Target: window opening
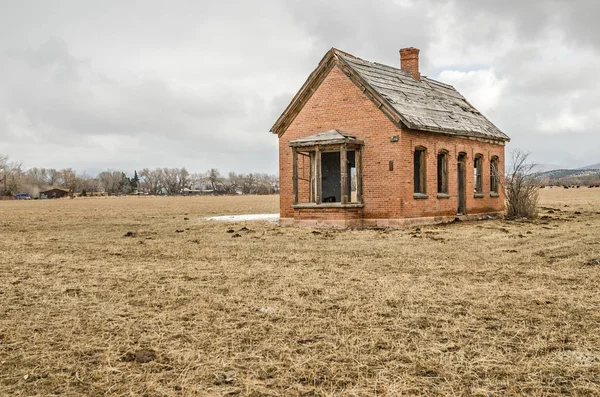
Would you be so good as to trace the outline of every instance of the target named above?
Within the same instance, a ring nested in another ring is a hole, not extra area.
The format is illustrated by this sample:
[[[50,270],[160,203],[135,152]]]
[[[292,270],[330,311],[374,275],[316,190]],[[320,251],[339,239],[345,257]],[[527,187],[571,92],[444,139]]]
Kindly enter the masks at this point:
[[[474,160],[474,192],[477,193],[483,193],[482,178],[482,167],[483,159],[481,155],[476,155],[475,159]]]
[[[448,156],[446,151],[442,151],[438,153],[437,160],[437,188],[438,193],[448,194]]]
[[[498,159],[497,157],[493,157],[490,162],[490,192],[493,193],[498,193],[498,184],[499,180],[498,167]]]
[[[426,166],[425,162],[426,156],[426,152],[424,148],[417,148],[414,152],[414,193],[419,194],[426,194]]]

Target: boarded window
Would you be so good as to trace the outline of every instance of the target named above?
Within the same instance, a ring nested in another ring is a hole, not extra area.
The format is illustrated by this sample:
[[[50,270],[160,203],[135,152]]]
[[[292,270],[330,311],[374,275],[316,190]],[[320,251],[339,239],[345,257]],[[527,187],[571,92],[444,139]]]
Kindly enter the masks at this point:
[[[426,194],[426,152],[425,148],[416,148],[414,154],[414,193],[419,194]]]
[[[494,193],[498,193],[499,176],[498,171],[498,157],[493,156],[490,162],[490,192]]]
[[[475,156],[474,163],[474,189],[475,193],[483,193],[482,178],[482,167],[483,159],[482,155],[479,154]]]
[[[437,193],[448,194],[448,154],[444,151],[439,151],[437,158]]]

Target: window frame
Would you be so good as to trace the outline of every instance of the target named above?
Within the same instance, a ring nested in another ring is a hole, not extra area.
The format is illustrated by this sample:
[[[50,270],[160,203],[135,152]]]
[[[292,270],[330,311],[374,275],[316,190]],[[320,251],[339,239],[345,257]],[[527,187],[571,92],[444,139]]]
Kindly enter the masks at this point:
[[[438,150],[437,159],[437,198],[449,198],[449,181],[448,174],[449,176],[448,167],[449,151],[445,149]]]
[[[419,199],[428,198],[427,189],[427,148],[423,146],[415,146],[413,153],[413,198]],[[418,156],[418,164],[417,161],[417,153],[419,153]]]
[[[473,164],[474,170],[473,174],[474,176],[474,198],[480,198],[484,197],[483,188],[483,155],[479,153],[474,156]]]
[[[499,169],[499,157],[494,155],[490,160],[490,196],[495,197],[499,197],[499,186],[500,182]]]

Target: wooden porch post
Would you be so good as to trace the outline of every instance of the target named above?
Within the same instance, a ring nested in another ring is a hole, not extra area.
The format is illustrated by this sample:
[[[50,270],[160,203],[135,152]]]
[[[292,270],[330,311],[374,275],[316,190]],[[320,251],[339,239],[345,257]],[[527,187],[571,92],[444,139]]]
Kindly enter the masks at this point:
[[[297,205],[298,203],[298,153],[296,148],[292,149],[293,172],[293,205]]]
[[[341,182],[341,204],[348,204],[347,186],[348,188],[347,165],[347,148],[345,144],[341,146],[340,155],[340,160]]]
[[[309,151],[310,155],[309,159],[310,163],[309,170],[309,202],[314,203],[315,201],[315,155],[314,151]]]
[[[363,203],[362,190],[362,147],[358,146],[355,150],[356,175],[357,195],[357,202],[361,204]]]
[[[315,204],[321,204],[322,196],[322,179],[321,174],[322,176],[321,169],[321,154],[318,145],[315,150],[315,162],[316,176],[317,182],[316,180]]]

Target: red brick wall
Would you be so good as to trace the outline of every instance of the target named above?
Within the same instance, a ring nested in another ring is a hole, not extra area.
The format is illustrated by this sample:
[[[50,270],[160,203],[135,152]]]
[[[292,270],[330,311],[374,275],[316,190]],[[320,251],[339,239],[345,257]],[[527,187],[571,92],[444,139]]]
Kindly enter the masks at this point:
[[[308,219],[317,216],[316,210],[293,210],[292,205],[292,152],[288,142],[299,138],[334,129],[353,135],[365,142],[362,154],[363,164],[363,193],[364,209],[349,216],[353,218],[361,213],[364,218],[392,219],[457,214],[457,154],[462,151],[467,153],[467,212],[471,214],[504,210],[503,197],[491,198],[489,192],[489,161],[492,155],[499,156],[499,170],[504,168],[504,146],[417,131],[401,130],[390,121],[338,67],[334,67],[279,140],[280,180],[280,210],[282,218]],[[427,189],[429,199],[413,199],[413,151],[415,146],[427,147]],[[440,148],[448,150],[449,199],[438,199],[436,195],[437,185],[437,152]],[[474,199],[473,194],[473,158],[476,153],[483,153],[483,186],[484,198]],[[326,210],[318,218],[340,219],[340,211]],[[307,197],[307,184],[300,182],[300,203]],[[400,137],[399,142],[390,142],[390,137],[395,135]],[[393,171],[388,170],[390,160],[394,163]]]
[[[350,208],[346,209],[338,208],[323,208],[321,209],[304,209],[296,213],[295,219],[302,220],[321,220],[338,219],[343,220],[360,219],[362,216],[362,208]]]
[[[298,174],[300,179],[298,181],[298,203],[308,203],[310,199],[310,157],[298,155]],[[288,147],[288,149],[291,153],[291,148]]]
[[[439,134],[408,130],[403,130],[400,142],[401,150],[403,154],[402,169],[403,178],[402,182],[405,193],[402,197],[403,217],[418,217],[456,214],[458,205],[458,173],[457,166],[458,154],[462,152],[466,153],[466,199],[467,213],[471,214],[504,211],[504,199],[500,191],[500,197],[491,197],[490,192],[490,160],[492,156],[498,156],[499,170],[504,168],[504,146],[467,139],[456,138]],[[416,146],[426,147],[426,174],[428,199],[414,199],[413,176],[413,155]],[[448,193],[450,198],[437,198],[437,153],[445,149],[448,153]],[[482,177],[484,198],[474,198],[474,158],[477,153],[483,155]]]

